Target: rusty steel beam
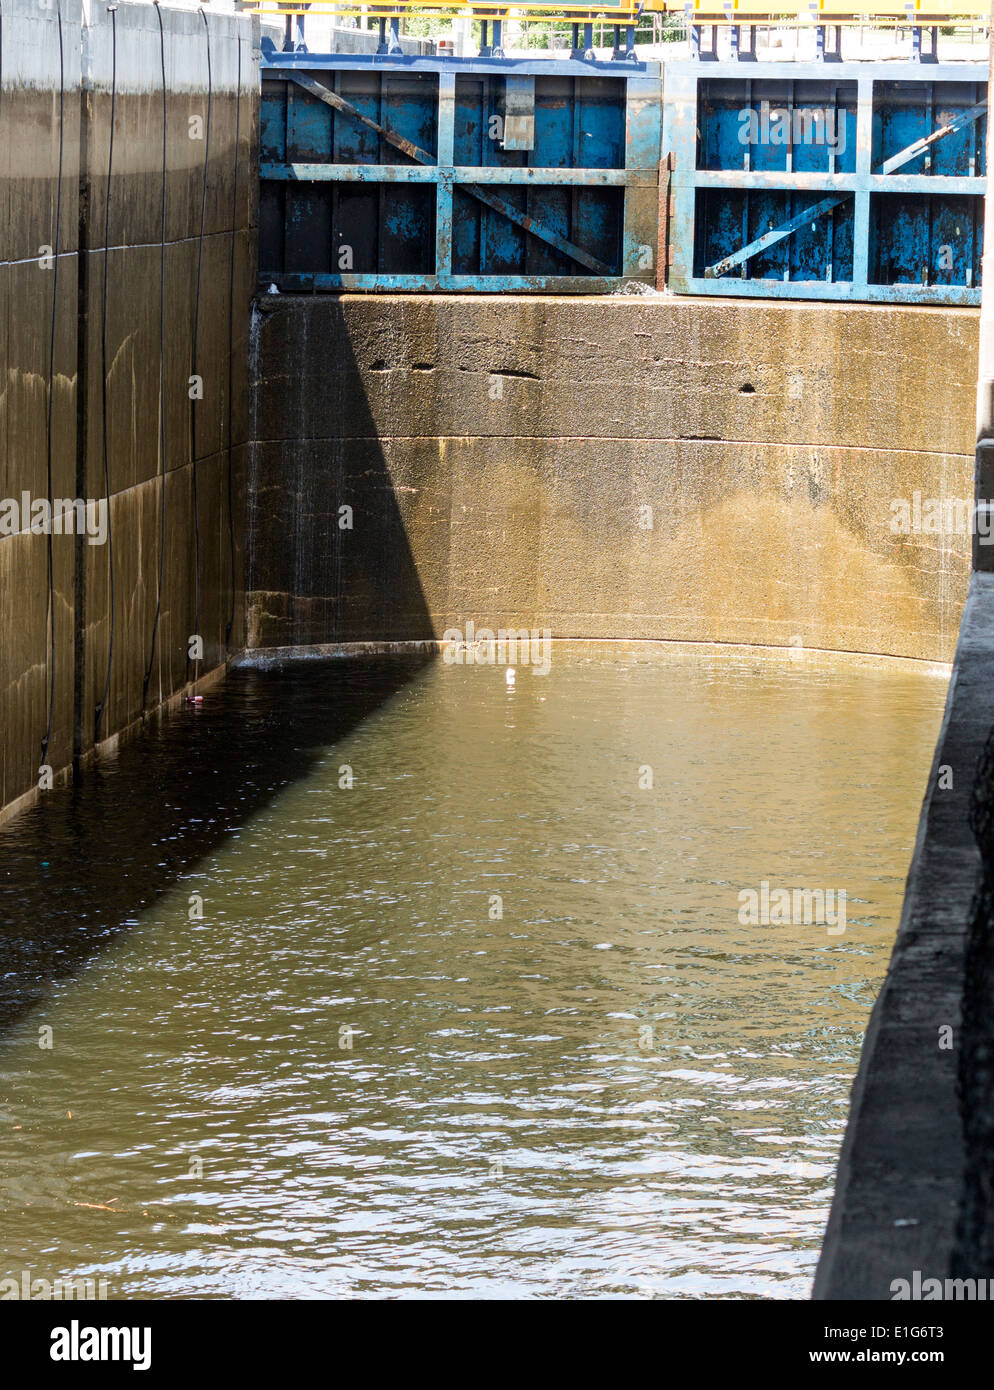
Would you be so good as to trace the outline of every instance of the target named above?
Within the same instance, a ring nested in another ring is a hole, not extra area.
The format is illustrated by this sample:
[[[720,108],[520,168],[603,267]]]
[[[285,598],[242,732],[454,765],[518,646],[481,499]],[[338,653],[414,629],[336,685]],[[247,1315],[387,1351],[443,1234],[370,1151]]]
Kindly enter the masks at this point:
[[[667,287],[673,250],[671,242],[671,235],[674,212],[672,186],[673,172],[675,168],[675,154],[669,151],[661,160],[659,168],[656,272],[656,289],[662,291]]]

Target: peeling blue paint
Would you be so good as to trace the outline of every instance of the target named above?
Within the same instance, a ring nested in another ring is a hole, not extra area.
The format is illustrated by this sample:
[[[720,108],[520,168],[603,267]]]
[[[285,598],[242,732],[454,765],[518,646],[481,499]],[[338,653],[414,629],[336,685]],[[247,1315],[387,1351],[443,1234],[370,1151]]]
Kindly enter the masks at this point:
[[[873,63],[693,62],[667,64],[663,148],[674,151],[671,288],[680,293],[950,304],[979,304],[985,186],[986,70],[977,64]],[[803,138],[788,142],[754,138],[761,113],[786,111],[788,131],[832,130],[834,139]],[[794,125],[794,111],[806,113],[809,124]],[[809,119],[820,110],[822,127]]]
[[[662,89],[658,65],[578,60],[439,59],[296,53],[263,57],[260,126],[260,276],[284,289],[361,289],[572,290],[599,292],[633,278],[655,284]],[[502,137],[510,83],[512,112],[520,123],[505,148]],[[336,97],[333,104],[312,86],[315,78]],[[311,91],[299,86],[294,74],[311,80]],[[395,136],[417,148],[396,148]]]

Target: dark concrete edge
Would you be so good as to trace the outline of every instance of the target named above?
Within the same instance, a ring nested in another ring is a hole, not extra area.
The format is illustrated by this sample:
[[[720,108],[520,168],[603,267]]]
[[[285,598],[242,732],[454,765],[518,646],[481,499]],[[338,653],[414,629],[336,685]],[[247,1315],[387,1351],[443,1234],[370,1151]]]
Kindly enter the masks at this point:
[[[615,652],[660,650],[670,654],[707,659],[758,659],[784,665],[836,670],[841,666],[885,670],[912,669],[930,676],[949,678],[953,666],[937,659],[878,652],[816,647],[800,648],[775,644],[709,640],[704,638],[620,637],[552,634],[549,639],[552,649],[578,647],[606,648]],[[411,653],[442,654],[445,645],[441,639],[392,639],[358,638],[329,643],[318,643],[247,646],[229,659],[229,668],[267,669],[284,663]],[[539,625],[530,618],[508,621],[508,627],[533,629]],[[459,627],[461,619],[451,618],[437,625]],[[474,619],[479,630],[488,625],[484,618]],[[246,592],[246,600],[251,603],[255,591]]]
[[[215,667],[192,680],[104,739],[86,749],[76,762],[69,762],[53,772],[52,790],[63,787],[73,781],[77,766],[82,769],[114,758],[122,745],[138,737],[150,727],[154,727],[175,713],[190,697],[208,691],[225,678],[232,662],[226,659]],[[34,786],[16,798],[0,807],[0,828],[40,802],[44,794],[38,786]]]
[[[966,1165],[964,1134],[957,1088],[966,957],[972,905],[980,876],[980,857],[968,820],[977,763],[994,720],[994,575],[973,574],[965,607],[945,709],[922,808],[900,924],[888,972],[867,1028],[837,1171],[835,1193],[811,1296],[822,1300],[891,1299],[894,1280],[952,1276]],[[940,1052],[936,1030],[945,1024],[953,1028],[954,1047]],[[939,769],[953,768],[953,788],[940,788]]]

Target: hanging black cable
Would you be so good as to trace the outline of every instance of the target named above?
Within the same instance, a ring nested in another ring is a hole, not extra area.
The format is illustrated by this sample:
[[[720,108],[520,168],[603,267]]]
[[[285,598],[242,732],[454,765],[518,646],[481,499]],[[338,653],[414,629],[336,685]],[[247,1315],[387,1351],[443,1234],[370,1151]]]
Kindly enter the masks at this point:
[[[165,538],[166,468],[165,387],[165,283],[167,212],[167,100],[164,29],[158,0],[154,0],[160,33],[160,50],[162,93],[162,156],[161,211],[160,292],[160,345],[159,419],[160,487],[160,536],[156,610],[153,623],[148,666],[143,681],[142,703],[144,707],[154,664],[158,626],[160,621],[164,568]]]
[[[53,729],[56,675],[56,660],[54,597],[54,520],[52,516],[53,504],[53,431],[54,385],[58,296],[63,170],[65,81],[64,76],[64,47],[61,5],[57,2],[60,68],[59,113],[59,150],[54,244],[52,248],[54,259],[52,303],[47,390],[47,424],[46,457],[48,512],[47,562],[48,582],[47,624],[49,635],[49,690],[47,727],[41,743],[41,764],[46,765],[48,749]]]
[[[198,392],[201,385],[198,372],[199,327],[202,268],[205,232],[209,168],[212,106],[212,72],[209,24],[206,11],[201,7],[200,12],[205,28],[208,94],[203,175],[201,218],[198,255],[192,352],[192,377],[197,378],[195,391],[191,396],[190,430],[191,434],[191,462],[195,540],[196,586],[196,607],[194,633],[200,640],[201,592],[201,576],[197,440],[196,427]],[[188,675],[190,659],[188,647],[187,659]],[[198,662],[194,670],[194,680],[197,676]]]
[[[235,151],[234,162],[229,277],[228,334],[227,442],[227,498],[229,553],[231,584],[231,593],[229,617],[226,625],[225,642],[229,646],[235,613],[235,549],[233,519],[233,472],[232,449],[233,425],[233,365],[234,343],[234,294],[237,228],[238,216],[238,184],[240,141],[241,59],[241,36],[237,40],[238,59],[236,105]]]
[[[109,559],[109,643],[103,694],[95,713],[94,737],[96,741],[110,689],[115,630],[115,580],[111,512],[111,488],[108,437],[108,389],[107,334],[111,191],[112,187],[116,98],[116,5],[108,6],[112,24],[112,61],[109,148],[105,196],[101,339],[101,384],[102,448],[107,514],[107,536]]]

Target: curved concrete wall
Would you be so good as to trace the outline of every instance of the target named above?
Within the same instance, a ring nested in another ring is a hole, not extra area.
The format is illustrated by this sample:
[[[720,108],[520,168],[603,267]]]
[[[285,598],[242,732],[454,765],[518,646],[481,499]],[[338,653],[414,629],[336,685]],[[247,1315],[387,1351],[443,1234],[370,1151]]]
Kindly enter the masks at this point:
[[[621,295],[605,298],[367,296],[262,298],[256,315],[253,450],[247,579],[248,647],[429,638],[470,618],[487,627],[547,626],[558,637],[641,638],[799,646],[951,661],[969,573],[970,534],[894,534],[891,507],[897,499],[972,498],[977,311],[766,302],[738,303]],[[355,512],[351,531],[338,524],[342,504]]]

